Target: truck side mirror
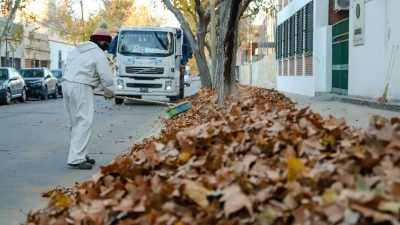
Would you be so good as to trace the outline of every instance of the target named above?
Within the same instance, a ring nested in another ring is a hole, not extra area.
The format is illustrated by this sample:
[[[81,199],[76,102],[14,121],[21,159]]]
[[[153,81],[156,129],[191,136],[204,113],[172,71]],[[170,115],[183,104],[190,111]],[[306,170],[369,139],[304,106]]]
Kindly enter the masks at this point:
[[[182,47],[182,54],[185,55],[188,53],[188,46],[185,44],[183,44]]]

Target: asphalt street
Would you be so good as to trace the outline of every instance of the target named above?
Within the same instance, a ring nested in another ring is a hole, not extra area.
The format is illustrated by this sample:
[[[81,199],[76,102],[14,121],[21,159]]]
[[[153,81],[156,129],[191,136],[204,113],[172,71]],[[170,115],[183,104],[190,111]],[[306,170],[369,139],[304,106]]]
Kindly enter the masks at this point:
[[[35,211],[47,204],[47,198],[41,197],[41,193],[58,187],[74,187],[75,182],[82,183],[98,172],[100,166],[109,164],[118,155],[129,149],[134,143],[144,138],[154,130],[155,124],[159,123],[160,118],[167,116],[165,110],[167,106],[131,101],[125,101],[125,106],[116,105],[114,101],[107,101],[96,95],[96,108],[93,133],[90,142],[89,155],[97,161],[92,170],[79,170],[67,165],[69,145],[69,133],[65,123],[66,119],[64,112],[62,99],[50,99],[46,101],[34,100],[24,103],[18,103],[7,106],[0,106],[0,196],[0,225],[10,225],[24,222],[29,211]],[[191,87],[185,87],[185,95],[190,95],[196,92],[200,86],[200,81],[193,81]],[[144,99],[168,101],[168,98],[161,97],[144,97]]]

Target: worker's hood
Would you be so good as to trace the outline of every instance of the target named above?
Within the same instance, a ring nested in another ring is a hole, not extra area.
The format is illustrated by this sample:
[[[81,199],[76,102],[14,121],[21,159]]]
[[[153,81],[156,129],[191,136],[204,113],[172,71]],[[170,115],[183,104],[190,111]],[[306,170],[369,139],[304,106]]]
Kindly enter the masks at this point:
[[[76,46],[77,50],[81,52],[85,52],[91,49],[98,48],[99,48],[98,45],[90,41],[85,41],[87,42],[82,42],[77,44]]]

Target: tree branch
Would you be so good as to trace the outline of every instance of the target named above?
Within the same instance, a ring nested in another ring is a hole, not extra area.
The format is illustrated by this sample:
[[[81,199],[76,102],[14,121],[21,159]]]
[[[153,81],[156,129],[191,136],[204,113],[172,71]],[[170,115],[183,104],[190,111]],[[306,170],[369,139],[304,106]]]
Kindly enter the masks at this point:
[[[239,7],[239,12],[238,10],[239,19],[244,13],[244,12],[248,7],[250,3],[254,1],[255,0],[243,0]]]
[[[198,24],[198,20],[197,20],[196,16],[192,10],[188,9],[186,10],[191,14],[193,18],[195,23],[196,23],[196,26]]]
[[[180,23],[182,28],[183,28],[183,32],[185,32],[186,36],[188,36],[189,41],[193,49],[198,49],[198,46],[196,41],[195,36],[191,30],[189,25],[180,11],[173,6],[170,0],[162,0],[167,8],[169,10],[174,14],[176,18],[179,22]],[[200,0],[195,0],[198,1]]]

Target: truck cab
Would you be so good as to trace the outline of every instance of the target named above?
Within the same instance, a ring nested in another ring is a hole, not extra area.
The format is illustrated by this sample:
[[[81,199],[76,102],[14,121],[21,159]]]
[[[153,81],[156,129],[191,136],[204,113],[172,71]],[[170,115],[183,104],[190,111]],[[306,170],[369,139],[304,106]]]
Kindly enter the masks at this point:
[[[183,35],[180,28],[164,27],[138,26],[131,27],[121,27],[117,36],[113,39],[115,49],[108,53],[115,54],[115,65],[114,74],[115,92],[116,96],[124,96],[138,98],[145,96],[166,96],[172,101],[176,101],[184,97],[184,85],[183,78],[185,67],[182,63],[183,54],[187,54],[188,48],[186,44],[183,44]],[[115,99],[117,104],[123,104],[123,99]]]

